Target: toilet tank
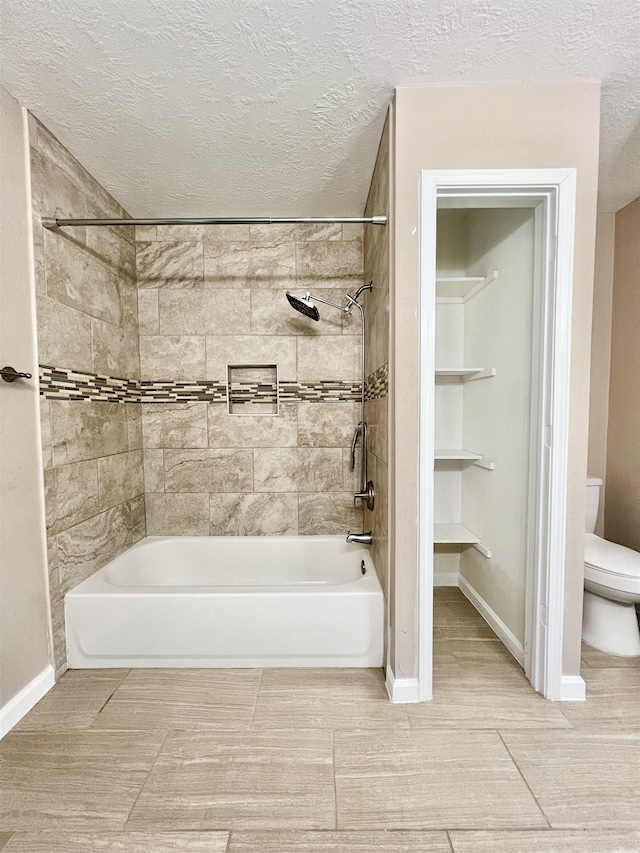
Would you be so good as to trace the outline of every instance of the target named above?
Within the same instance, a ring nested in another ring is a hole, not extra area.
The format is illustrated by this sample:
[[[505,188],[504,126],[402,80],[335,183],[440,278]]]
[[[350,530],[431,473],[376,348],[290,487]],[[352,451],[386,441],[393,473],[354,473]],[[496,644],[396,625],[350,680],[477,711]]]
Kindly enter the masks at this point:
[[[603,483],[602,479],[594,477],[588,477],[586,484],[585,524],[585,533],[594,533],[598,516],[600,492],[601,487]]]

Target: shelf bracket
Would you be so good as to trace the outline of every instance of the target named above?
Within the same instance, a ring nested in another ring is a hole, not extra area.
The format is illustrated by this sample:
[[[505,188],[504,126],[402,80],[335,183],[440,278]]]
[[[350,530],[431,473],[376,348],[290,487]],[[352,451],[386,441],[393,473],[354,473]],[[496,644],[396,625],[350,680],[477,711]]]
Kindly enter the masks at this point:
[[[474,461],[474,464],[480,467],[484,468],[488,470],[494,470],[496,465],[492,462],[486,459],[482,458]]]
[[[491,559],[492,555],[490,550],[484,545],[480,542],[473,544],[473,547],[483,555],[486,559]]]
[[[466,382],[470,382],[493,377],[496,375],[496,368],[488,368],[472,376],[467,377],[463,380]]]

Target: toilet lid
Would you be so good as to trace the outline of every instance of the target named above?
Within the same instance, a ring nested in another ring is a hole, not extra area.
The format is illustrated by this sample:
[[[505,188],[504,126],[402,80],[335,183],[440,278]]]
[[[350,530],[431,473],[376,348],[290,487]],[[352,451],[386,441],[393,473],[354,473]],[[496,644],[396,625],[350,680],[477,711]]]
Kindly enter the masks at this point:
[[[640,553],[634,550],[609,541],[592,534],[585,534],[585,555],[584,559],[585,565],[613,575],[640,578]]]

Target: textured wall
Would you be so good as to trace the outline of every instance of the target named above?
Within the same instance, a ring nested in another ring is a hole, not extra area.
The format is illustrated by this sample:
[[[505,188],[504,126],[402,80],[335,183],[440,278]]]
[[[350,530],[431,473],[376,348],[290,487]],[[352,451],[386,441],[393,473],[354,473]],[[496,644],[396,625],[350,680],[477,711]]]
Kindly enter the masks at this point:
[[[122,216],[127,214],[39,122],[30,118],[31,171],[37,299],[38,351],[40,364],[90,373],[139,378],[138,330],[133,229],[69,229],[55,233],[42,228],[40,216]],[[56,669],[66,668],[63,597],[65,593],[145,535],[141,416],[139,405],[88,400],[42,399],[41,410],[50,588]]]
[[[615,225],[614,269],[611,338],[611,363],[606,471],[606,497],[604,535],[608,539],[640,551],[640,197],[616,214]]]
[[[356,480],[348,465],[348,450],[360,410],[351,386],[360,378],[360,327],[357,314],[350,318],[320,304],[321,320],[316,323],[291,310],[284,295],[287,289],[304,293],[306,289],[337,304],[362,283],[362,227],[330,225],[326,226],[211,226],[138,228],[136,237],[142,383],[210,383],[224,390],[227,364],[278,363],[281,398],[279,415],[228,413],[223,392],[217,403],[194,398],[178,403],[142,403],[147,525],[148,535],[191,535],[340,534],[361,528],[362,512],[352,506]],[[314,383],[323,381],[344,384],[346,399],[327,401],[335,392],[321,391],[315,403],[301,399]]]
[[[389,227],[364,225],[364,260],[365,282],[373,281],[374,290],[362,297],[366,317],[365,364],[370,388],[365,408],[365,416],[369,427],[370,445],[369,476],[374,482],[376,493],[374,512],[364,509],[365,529],[373,532],[372,557],[386,597],[388,590],[388,378],[389,340]],[[381,139],[366,208],[366,215],[388,212],[389,199],[389,121],[387,118]],[[381,376],[383,380],[376,384],[375,376]],[[377,393],[371,389],[380,388]]]

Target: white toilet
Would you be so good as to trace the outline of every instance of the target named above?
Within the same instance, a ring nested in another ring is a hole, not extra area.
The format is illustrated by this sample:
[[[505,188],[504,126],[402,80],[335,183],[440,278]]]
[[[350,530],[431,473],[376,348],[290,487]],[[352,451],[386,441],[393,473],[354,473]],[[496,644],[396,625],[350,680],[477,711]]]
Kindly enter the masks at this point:
[[[640,553],[634,550],[606,540],[594,534],[598,511],[601,479],[588,477],[586,493],[584,578],[583,640],[589,645],[606,653],[622,656],[640,656],[640,633],[635,605],[640,602]]]

